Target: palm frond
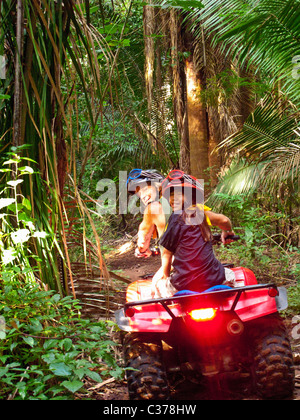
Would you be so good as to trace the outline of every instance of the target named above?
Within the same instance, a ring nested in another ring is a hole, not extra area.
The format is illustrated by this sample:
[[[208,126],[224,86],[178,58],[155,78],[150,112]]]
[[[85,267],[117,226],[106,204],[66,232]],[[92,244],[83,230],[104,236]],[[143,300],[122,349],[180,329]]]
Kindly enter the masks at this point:
[[[223,209],[228,196],[241,196],[245,195],[250,196],[261,187],[261,182],[264,177],[264,163],[254,163],[250,164],[243,158],[234,158],[228,168],[224,170],[220,178],[217,186],[209,198],[208,205],[214,208],[214,210],[218,210]]]
[[[275,185],[286,184],[288,183],[298,189],[299,185],[300,165],[300,130],[294,130],[296,137],[290,141],[287,145],[276,148],[270,156],[270,163],[266,167],[266,173],[269,186]]]
[[[203,0],[204,8],[189,13],[188,20],[192,22],[192,27],[196,36],[201,40],[201,24],[212,34],[215,45],[219,45],[224,54],[233,56],[243,65],[248,68],[252,65],[271,85],[280,80],[283,91],[295,104],[299,105],[299,90],[300,80],[292,77],[293,58],[299,54],[300,29],[300,4],[299,0],[263,0],[258,2],[254,0],[249,0],[245,2],[241,0],[230,0],[226,2],[219,0]]]
[[[300,164],[300,147],[298,123],[296,116],[287,105],[278,112],[277,102],[270,96],[261,104],[247,120],[241,130],[223,141],[219,146],[219,148],[237,156],[221,178],[216,190],[212,196],[212,200],[220,194],[246,194],[250,195],[254,192],[277,193],[284,185],[288,185],[290,190],[297,191],[299,187],[298,184]]]
[[[287,147],[294,136],[294,131],[297,127],[296,113],[290,107],[288,103],[282,105],[281,109],[278,108],[278,102],[276,97],[270,95],[263,99],[252,114],[248,117],[241,130],[224,140],[219,146],[220,149],[226,147],[229,152],[237,148],[241,154],[248,156],[249,160],[253,160],[262,161],[268,159],[275,153],[280,153],[281,148]]]

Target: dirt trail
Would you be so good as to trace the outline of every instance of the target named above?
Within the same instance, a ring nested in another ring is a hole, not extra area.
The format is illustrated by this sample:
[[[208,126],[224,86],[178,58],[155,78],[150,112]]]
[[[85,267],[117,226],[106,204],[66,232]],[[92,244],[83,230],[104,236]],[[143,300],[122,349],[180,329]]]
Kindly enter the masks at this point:
[[[148,274],[155,273],[160,266],[160,257],[151,257],[147,259],[139,259],[134,256],[134,244],[131,242],[126,242],[125,244],[121,243],[106,258],[110,270],[114,271],[119,270],[118,274],[131,280],[134,281]],[[177,388],[173,395],[173,400],[210,400],[219,399],[207,392],[207,389],[201,389],[200,385],[181,383]],[[104,388],[94,393],[95,399],[109,400],[113,401],[120,400],[128,400],[127,386],[126,381],[121,382],[114,382],[109,384]],[[258,398],[251,393],[249,383],[245,380],[239,380],[228,384],[228,392],[220,399],[236,400],[257,400]],[[296,363],[296,385],[293,400],[300,400],[300,339],[294,339],[291,334],[291,341]],[[288,319],[286,324],[291,332],[293,327]]]
[[[159,269],[160,265],[160,257],[158,256],[146,258],[139,258],[135,257],[134,252],[135,247],[133,241],[129,241],[123,242],[124,241],[118,243],[114,250],[105,256],[106,261],[110,270],[116,272],[116,270],[121,270],[119,273],[120,275],[129,279],[132,281],[138,280],[140,278],[145,275],[155,273]]]

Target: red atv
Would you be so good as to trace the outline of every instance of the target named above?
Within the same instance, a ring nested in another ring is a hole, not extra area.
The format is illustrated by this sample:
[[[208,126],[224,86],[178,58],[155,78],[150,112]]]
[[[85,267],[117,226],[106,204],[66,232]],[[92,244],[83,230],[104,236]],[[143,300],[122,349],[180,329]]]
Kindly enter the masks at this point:
[[[237,376],[246,370],[254,386],[254,392],[263,398],[274,398],[278,399],[291,397],[294,389],[294,371],[293,358],[288,335],[278,311],[288,308],[286,289],[272,284],[258,284],[253,272],[244,267],[231,268],[235,274],[237,287],[219,286],[200,293],[189,291],[180,292],[170,298],[151,299],[151,279],[138,280],[128,286],[125,307],[115,313],[119,328],[127,333],[123,342],[125,362],[127,369],[127,380],[130,400],[165,400],[171,398],[171,391],[174,387],[174,381],[178,381],[178,375],[193,382],[206,378],[210,384],[220,384],[220,378]]]

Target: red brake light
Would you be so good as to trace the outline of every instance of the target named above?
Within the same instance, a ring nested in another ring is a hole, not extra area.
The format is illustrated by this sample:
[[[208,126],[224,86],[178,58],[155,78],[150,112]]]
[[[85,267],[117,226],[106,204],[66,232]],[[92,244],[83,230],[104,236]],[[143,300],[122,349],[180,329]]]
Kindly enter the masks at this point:
[[[195,321],[205,321],[212,320],[216,315],[217,310],[213,308],[204,308],[200,309],[196,309],[189,312],[190,317]]]
[[[133,317],[135,313],[135,309],[131,307],[130,307],[126,309],[125,314],[127,317]]]
[[[269,287],[268,293],[270,297],[275,297],[279,294],[277,289],[275,287],[271,287],[270,289]]]

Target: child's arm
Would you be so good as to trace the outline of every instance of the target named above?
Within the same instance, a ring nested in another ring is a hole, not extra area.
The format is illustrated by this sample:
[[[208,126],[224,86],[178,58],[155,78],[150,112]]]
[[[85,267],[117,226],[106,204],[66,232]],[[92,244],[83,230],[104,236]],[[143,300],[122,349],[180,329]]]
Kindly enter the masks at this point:
[[[152,297],[154,297],[156,290],[156,286],[159,281],[166,281],[170,275],[173,253],[164,248],[161,257],[162,261],[162,265],[158,271],[157,271],[152,280],[152,284],[151,293]]]
[[[169,277],[170,277],[171,266],[173,255],[173,253],[165,248],[164,247],[161,258],[162,260],[162,275],[161,279],[166,279]]]
[[[230,240],[226,240],[227,236],[234,235],[233,229],[232,228],[232,224],[229,218],[226,216],[222,214],[215,213],[211,211],[205,211],[205,215],[207,215],[212,225],[218,227],[222,230],[222,236],[221,236],[223,244],[233,242]]]

